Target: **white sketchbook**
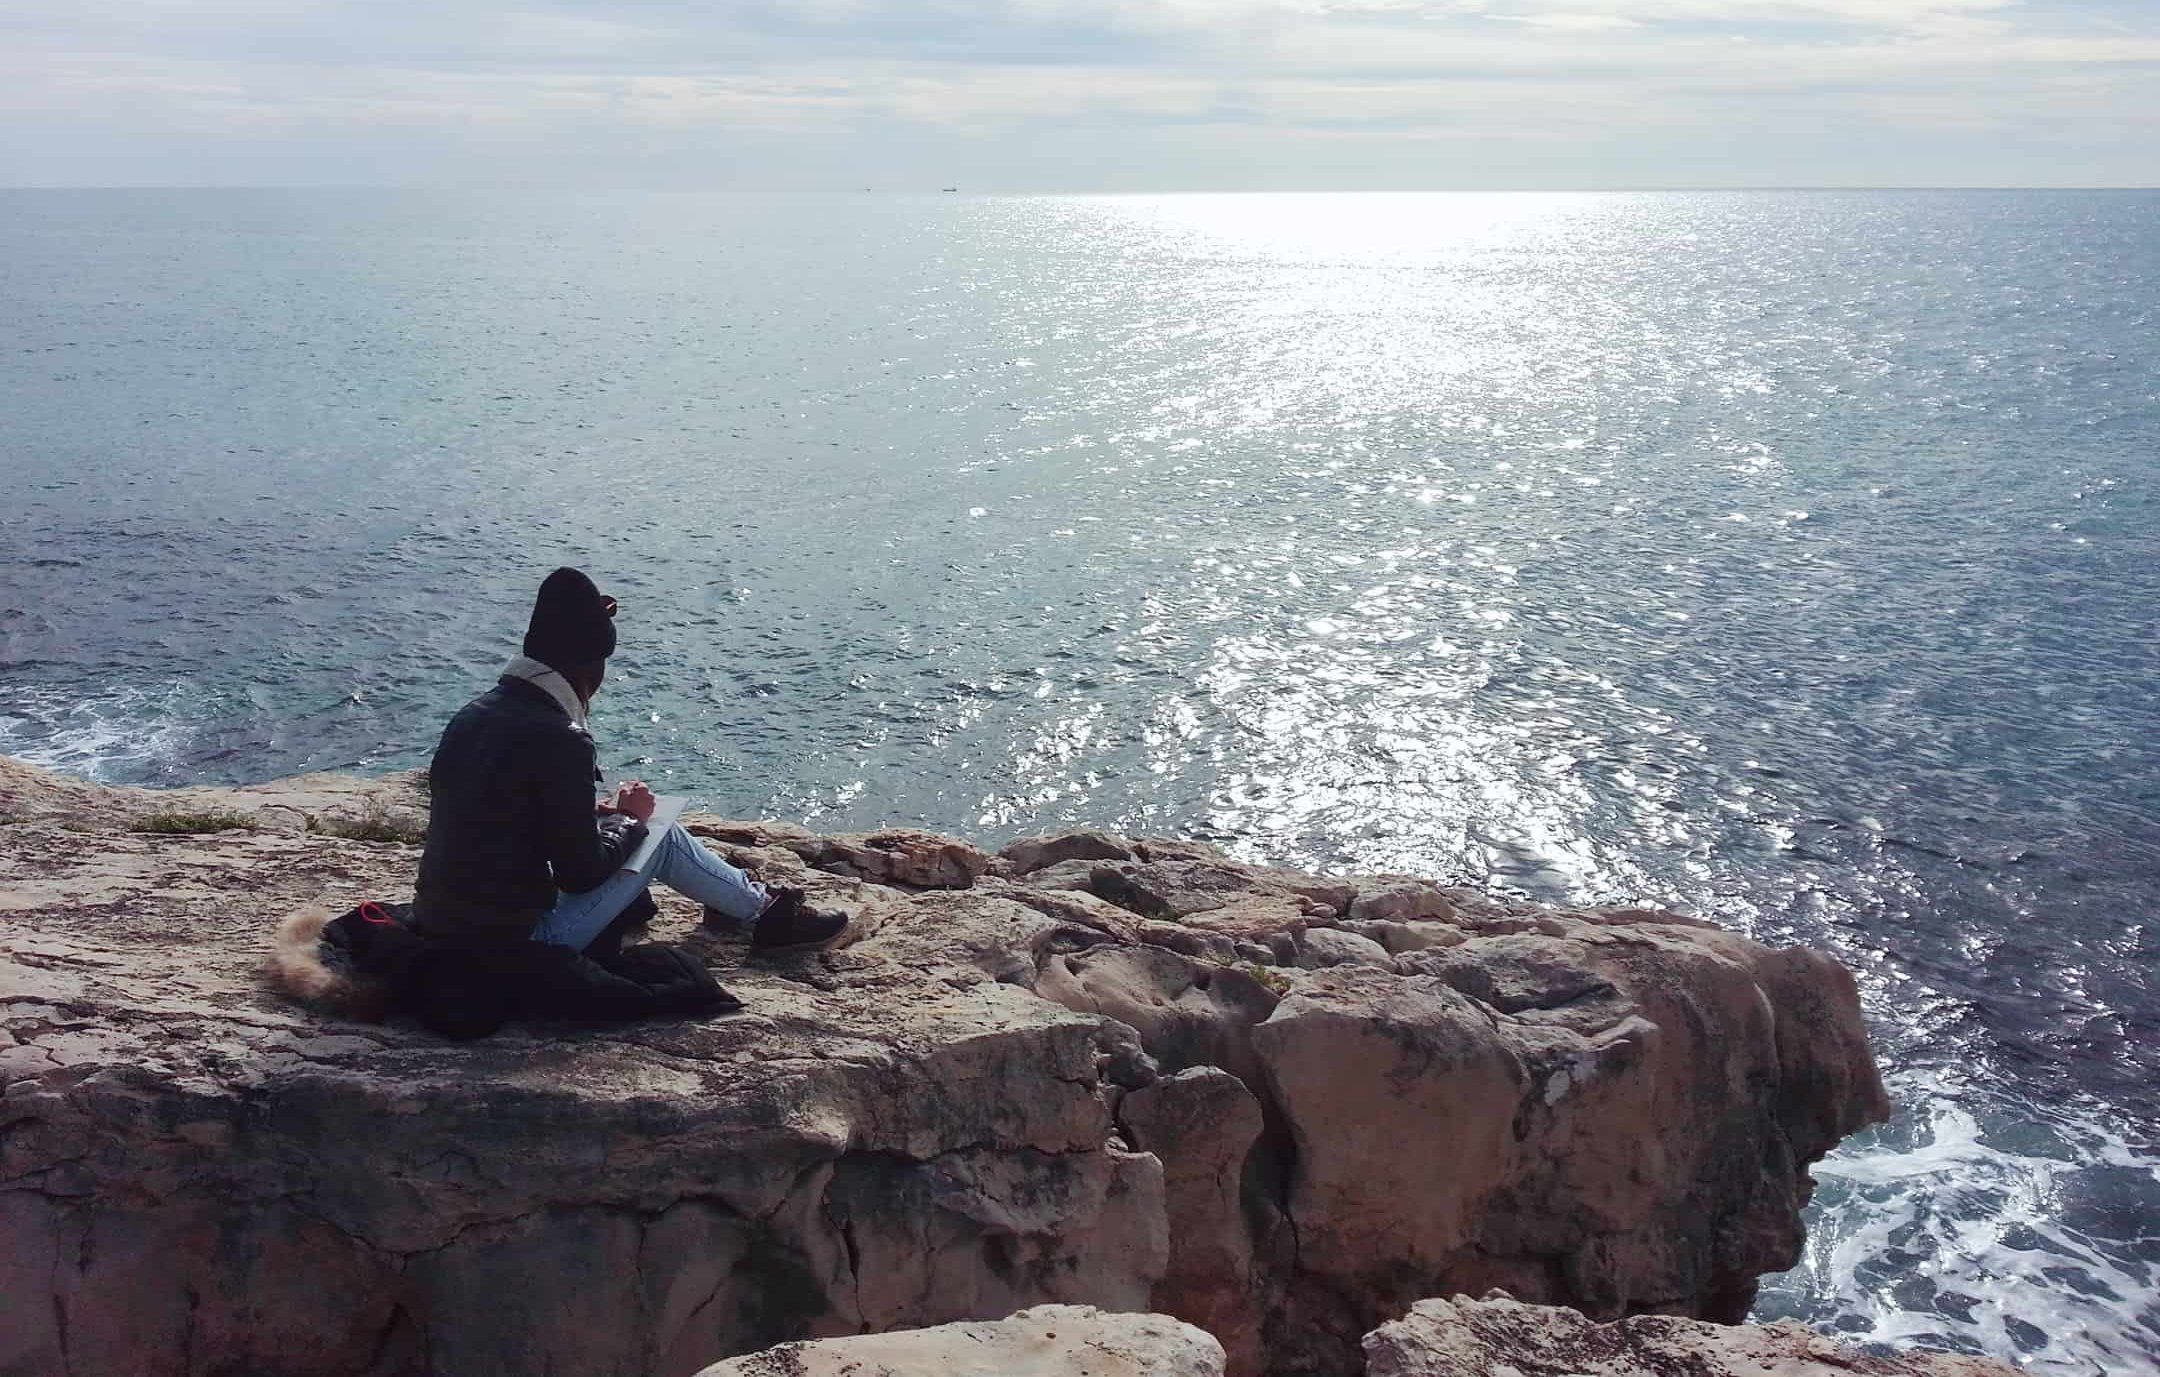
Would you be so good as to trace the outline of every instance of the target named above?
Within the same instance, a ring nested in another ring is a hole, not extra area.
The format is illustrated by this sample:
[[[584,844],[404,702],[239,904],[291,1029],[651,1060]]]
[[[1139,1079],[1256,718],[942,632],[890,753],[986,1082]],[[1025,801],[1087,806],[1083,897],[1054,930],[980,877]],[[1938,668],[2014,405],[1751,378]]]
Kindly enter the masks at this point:
[[[675,824],[686,805],[685,796],[656,796],[654,813],[647,823],[647,834],[641,843],[624,861],[621,868],[627,870],[638,870],[645,867],[658,847],[668,829]]]

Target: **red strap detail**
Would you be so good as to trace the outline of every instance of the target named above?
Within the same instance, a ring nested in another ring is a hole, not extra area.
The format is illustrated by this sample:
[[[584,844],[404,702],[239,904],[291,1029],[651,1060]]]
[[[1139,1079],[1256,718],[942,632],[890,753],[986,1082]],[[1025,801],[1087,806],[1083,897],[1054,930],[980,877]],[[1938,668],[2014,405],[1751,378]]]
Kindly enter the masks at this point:
[[[370,900],[359,905],[357,910],[364,922],[377,925],[391,925],[394,921],[385,909]]]

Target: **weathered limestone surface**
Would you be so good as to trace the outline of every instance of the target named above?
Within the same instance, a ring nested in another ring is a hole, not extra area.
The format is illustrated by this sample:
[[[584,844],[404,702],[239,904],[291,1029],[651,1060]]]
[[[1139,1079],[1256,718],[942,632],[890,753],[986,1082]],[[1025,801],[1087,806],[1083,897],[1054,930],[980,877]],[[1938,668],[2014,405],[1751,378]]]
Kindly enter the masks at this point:
[[[665,894],[657,936],[698,945],[748,1010],[717,1021],[604,1030],[534,1027],[454,1046],[407,1026],[345,1022],[279,999],[255,977],[271,924],[294,907],[409,895],[416,848],[309,831],[309,818],[424,811],[413,780],[306,779],[181,796],[96,788],[0,759],[0,1373],[682,1373],[787,1340],[992,1318],[1046,1302],[1168,1312],[1218,1335],[1235,1374],[1357,1372],[1362,1335],[1425,1296],[1498,1287],[1609,1318],[1644,1309],[1738,1319],[1759,1275],[1796,1259],[1807,1164],[1886,1108],[1847,973],[1819,954],[1776,951],[1670,913],[1548,911],[1400,877],[1321,877],[1241,865],[1196,843],[1088,835],[1022,841],[993,857],[958,839],[907,830],[831,838],[786,825],[692,821],[721,850],[852,915],[841,947],[765,963],[697,930],[692,907]],[[257,828],[173,837],[127,830],[146,812],[237,811]]]
[[[1988,1360],[1931,1352],[1877,1358],[1796,1324],[1724,1326],[1665,1316],[1641,1316],[1599,1325],[1572,1309],[1526,1305],[1499,1296],[1476,1301],[1460,1296],[1452,1300],[1428,1300],[1364,1338],[1368,1377],[1585,1377],[2015,1377],[2016,1369]]]
[[[950,1324],[927,1329],[794,1343],[708,1367],[699,1377],[1224,1377],[1223,1347],[1207,1332],[1161,1314],[1109,1314],[1090,1307],[1048,1305],[1025,1310],[1004,1320]]]

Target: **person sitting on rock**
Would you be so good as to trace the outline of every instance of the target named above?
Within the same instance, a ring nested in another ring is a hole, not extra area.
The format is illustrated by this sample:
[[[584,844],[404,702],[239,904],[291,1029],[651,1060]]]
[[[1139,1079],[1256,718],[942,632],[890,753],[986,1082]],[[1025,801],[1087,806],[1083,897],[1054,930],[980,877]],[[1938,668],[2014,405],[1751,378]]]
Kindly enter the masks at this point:
[[[679,824],[672,824],[636,869],[625,867],[644,839],[656,803],[649,787],[633,781],[596,804],[597,756],[586,718],[616,644],[616,600],[601,594],[588,575],[564,566],[542,583],[522,646],[494,687],[462,708],[445,729],[429,769],[431,812],[412,908],[412,927],[422,938],[472,947],[532,940],[584,952],[623,918],[655,879],[703,905],[708,927],[749,929],[753,950],[766,952],[823,945],[846,928],[846,915],[812,910],[799,887],[766,886],[714,854]]]

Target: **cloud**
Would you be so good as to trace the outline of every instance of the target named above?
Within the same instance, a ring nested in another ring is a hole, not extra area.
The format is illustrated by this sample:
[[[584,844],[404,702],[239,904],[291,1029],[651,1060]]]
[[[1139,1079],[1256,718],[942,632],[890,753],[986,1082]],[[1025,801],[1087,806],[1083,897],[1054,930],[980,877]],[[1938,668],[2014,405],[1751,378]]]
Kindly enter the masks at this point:
[[[2160,21],[2145,9],[1987,0],[1092,0],[732,0],[690,7],[673,0],[446,0],[432,5],[399,0],[0,0],[0,112],[18,135],[0,156],[0,181],[100,180],[173,164],[174,140],[185,135],[188,175],[214,181],[348,165],[382,177],[607,180],[630,165],[665,179],[672,148],[739,148],[730,181],[858,176],[865,167],[932,179],[959,154],[1006,182],[1099,139],[1116,139],[1118,156],[1083,160],[1149,186],[1221,171],[1197,160],[1236,149],[1227,167],[1283,185],[1334,184],[1344,139],[1363,140],[1357,166],[1386,184],[1411,185],[1491,170],[1472,140],[1554,150],[1522,175],[1579,176],[1581,149],[1598,149],[1614,180],[1699,181],[1812,180],[1861,131],[1874,147],[1847,150],[1854,180],[1904,165],[1915,180],[1998,181],[2020,174],[2038,155],[1990,153],[1988,131],[2055,143],[2062,157],[2036,160],[2074,178],[2152,183],[2160,98]],[[682,153],[684,177],[710,176],[711,161]],[[1435,141],[1471,150],[1448,165],[1434,162]],[[1946,166],[1946,132],[1972,136]]]

